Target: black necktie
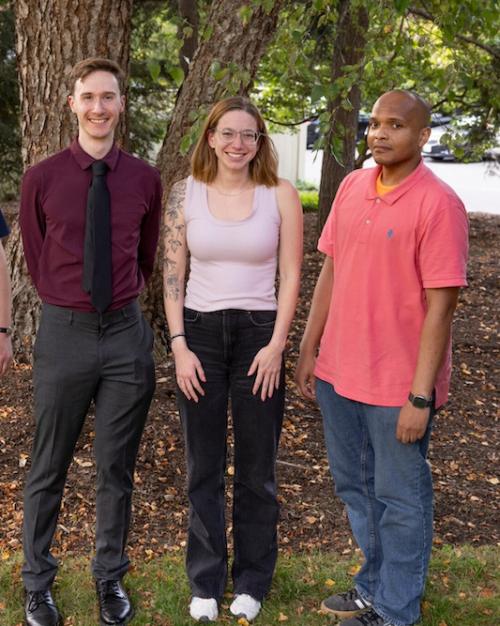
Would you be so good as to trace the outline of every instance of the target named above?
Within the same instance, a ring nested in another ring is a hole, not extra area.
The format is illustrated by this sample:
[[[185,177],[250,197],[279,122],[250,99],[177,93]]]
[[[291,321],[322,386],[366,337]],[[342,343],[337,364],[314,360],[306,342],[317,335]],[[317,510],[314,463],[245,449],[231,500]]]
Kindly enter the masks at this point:
[[[92,166],[92,181],[88,194],[84,249],[83,277],[82,284],[84,291],[90,294],[92,304],[99,313],[103,313],[111,303],[112,297],[111,227],[110,222],[110,203],[109,192],[106,182],[107,164],[103,161],[93,161]]]

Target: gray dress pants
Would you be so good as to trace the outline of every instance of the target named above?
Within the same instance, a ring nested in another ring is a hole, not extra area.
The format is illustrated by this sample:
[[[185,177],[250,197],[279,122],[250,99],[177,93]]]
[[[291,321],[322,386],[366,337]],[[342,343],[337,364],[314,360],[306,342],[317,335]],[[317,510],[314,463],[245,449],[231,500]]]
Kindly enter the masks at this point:
[[[102,314],[80,312],[44,303],[34,351],[34,397],[36,428],[31,461],[31,468],[25,488],[23,533],[25,561],[22,572],[25,587],[32,592],[50,587],[56,575],[57,563],[50,550],[57,522],[67,471],[73,457],[73,452],[91,402],[95,402],[95,433],[94,450],[97,472],[96,499],[96,552],[92,567],[94,577],[116,580],[121,578],[128,569],[129,563],[125,550],[130,520],[134,467],[140,440],[155,386],[154,367],[152,356],[153,334],[142,314],[136,300],[120,310]]]

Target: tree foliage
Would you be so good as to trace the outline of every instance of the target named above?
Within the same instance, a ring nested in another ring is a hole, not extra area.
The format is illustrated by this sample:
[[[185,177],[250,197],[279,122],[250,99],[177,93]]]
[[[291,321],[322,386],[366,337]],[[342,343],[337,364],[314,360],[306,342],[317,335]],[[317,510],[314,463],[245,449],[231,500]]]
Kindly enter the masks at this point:
[[[482,140],[491,141],[499,127],[500,73],[499,69],[500,45],[498,34],[500,27],[500,16],[496,0],[431,0],[412,2],[404,0],[384,0],[374,3],[363,0],[353,0],[353,7],[364,4],[369,11],[369,20],[363,78],[360,82],[362,108],[368,111],[374,101],[382,92],[395,87],[413,89],[428,99],[435,111],[473,117]],[[344,73],[333,83],[330,78],[332,50],[337,24],[337,1],[310,0],[289,3],[281,15],[276,39],[261,63],[257,81],[259,85],[255,95],[267,116],[282,126],[293,126],[305,120],[318,119],[323,132],[317,147],[322,147],[329,123],[327,101],[338,94],[345,92],[356,78],[360,68],[344,66]]]
[[[132,23],[130,78],[129,77],[130,150],[145,160],[154,160],[156,152],[164,136],[165,126],[172,112],[177,92],[185,77],[178,59],[179,50],[181,43],[177,37],[178,23],[175,3],[154,2],[135,3]]]
[[[366,111],[381,92],[395,86],[417,90],[428,99],[437,112],[466,116],[471,127],[467,129],[467,143],[476,147],[468,156],[473,157],[494,140],[499,128],[500,90],[500,19],[496,0],[383,0],[375,3],[364,0],[352,0],[353,9],[362,4],[370,11],[363,79],[359,80],[359,68],[344,67],[343,75],[333,82],[330,73],[337,24],[339,0],[289,0],[282,3],[277,34],[260,65],[251,92],[269,120],[290,125],[312,118],[319,120],[322,133],[317,147],[322,147],[331,123],[327,103],[340,94],[345,96],[353,82],[359,81],[362,109]],[[161,143],[175,104],[177,93],[185,77],[186,65],[181,58],[186,50],[192,50],[195,43],[210,37],[214,26],[207,22],[211,4],[208,0],[147,0],[134,3],[132,30],[129,98],[130,150],[152,161]],[[2,87],[0,95],[0,194],[13,193],[20,175],[18,109],[18,91],[15,73],[14,29],[11,2],[0,0],[0,76]],[[230,77],[236,83],[244,70],[235,63],[222,63],[215,58],[210,71],[221,80]],[[248,20],[256,8],[273,6],[268,0],[251,0],[237,5],[233,2],[233,12],[240,10],[242,20]],[[339,159],[342,148],[339,138],[330,145],[333,152]],[[188,150],[196,133],[195,126],[190,137],[184,139],[183,149]],[[465,141],[458,136],[454,152],[459,154]],[[197,11],[196,33],[191,22],[194,7]]]
[[[18,120],[19,116],[19,93],[16,66],[14,17],[12,12],[5,3],[0,3],[0,141],[0,197],[5,198],[11,198],[16,194],[18,181],[22,170],[21,155],[21,146]]]

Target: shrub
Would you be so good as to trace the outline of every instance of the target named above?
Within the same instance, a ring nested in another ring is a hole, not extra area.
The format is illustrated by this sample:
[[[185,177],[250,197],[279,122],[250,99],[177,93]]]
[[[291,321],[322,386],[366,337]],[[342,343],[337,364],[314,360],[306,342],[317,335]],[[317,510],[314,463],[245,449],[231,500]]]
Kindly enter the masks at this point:
[[[304,213],[305,212],[313,212],[317,211],[318,207],[319,196],[318,191],[299,191],[299,194]]]
[[[318,188],[316,184],[308,181],[301,180],[297,180],[295,184],[296,188],[300,191],[317,191]]]

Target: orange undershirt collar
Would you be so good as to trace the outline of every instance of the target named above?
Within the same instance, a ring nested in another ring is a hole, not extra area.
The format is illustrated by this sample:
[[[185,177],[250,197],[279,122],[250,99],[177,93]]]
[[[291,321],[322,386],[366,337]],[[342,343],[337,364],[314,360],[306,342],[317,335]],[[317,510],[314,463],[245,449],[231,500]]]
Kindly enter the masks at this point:
[[[394,185],[390,186],[384,185],[381,181],[382,172],[381,171],[376,180],[376,191],[379,196],[382,196],[386,194],[395,189],[398,185]]]

